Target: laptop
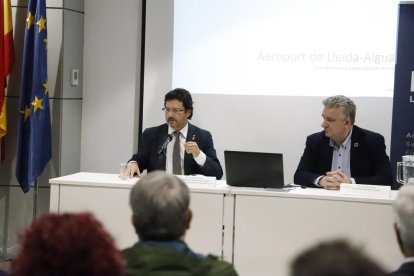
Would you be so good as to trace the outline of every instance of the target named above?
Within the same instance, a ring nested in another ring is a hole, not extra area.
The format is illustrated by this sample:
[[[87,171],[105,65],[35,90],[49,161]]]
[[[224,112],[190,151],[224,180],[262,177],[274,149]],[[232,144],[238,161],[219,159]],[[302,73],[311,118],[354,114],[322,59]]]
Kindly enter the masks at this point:
[[[233,186],[248,187],[271,188],[284,188],[283,159],[283,155],[279,153],[246,152],[242,151],[234,151],[224,150],[226,178],[227,184]]]

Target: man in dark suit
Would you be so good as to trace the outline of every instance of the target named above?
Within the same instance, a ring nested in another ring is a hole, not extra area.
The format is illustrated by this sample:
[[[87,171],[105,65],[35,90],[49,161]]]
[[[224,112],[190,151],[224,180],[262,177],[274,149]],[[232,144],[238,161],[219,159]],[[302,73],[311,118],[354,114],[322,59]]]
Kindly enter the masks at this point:
[[[399,191],[396,199],[393,204],[396,220],[394,227],[398,243],[401,251],[405,258],[405,260],[401,266],[395,271],[389,274],[395,276],[414,276],[414,225],[413,221],[414,215],[414,185],[406,185],[401,187]]]
[[[146,129],[143,134],[137,153],[133,155],[130,161],[132,172],[140,175],[145,169],[149,172],[155,170],[165,170],[170,173],[187,175],[196,174],[200,174],[208,176],[214,176],[218,179],[222,178],[223,172],[219,161],[217,158],[211,134],[207,131],[190,124],[188,120],[192,118],[193,112],[193,103],[191,95],[186,89],[178,88],[166,93],[164,101],[164,108],[166,123],[162,125]],[[179,154],[174,156],[174,145],[176,145]],[[171,142],[165,141],[170,134]],[[168,146],[163,148],[163,144]]]
[[[383,136],[377,133],[366,130],[354,125],[356,110],[356,106],[352,100],[342,95],[327,98],[323,101],[324,107],[322,114],[323,120],[321,126],[325,129],[321,132],[313,134],[307,137],[306,146],[294,176],[294,183],[311,187],[323,187],[333,189],[339,189],[340,183],[351,183],[385,185],[392,185],[391,171],[389,159],[385,151],[385,145]]]

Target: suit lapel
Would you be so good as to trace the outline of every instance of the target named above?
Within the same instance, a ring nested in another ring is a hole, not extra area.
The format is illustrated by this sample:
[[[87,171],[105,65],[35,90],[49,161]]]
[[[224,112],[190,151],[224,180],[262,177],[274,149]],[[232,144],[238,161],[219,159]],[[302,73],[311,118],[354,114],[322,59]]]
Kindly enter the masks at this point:
[[[188,171],[191,165],[192,157],[192,155],[184,151],[184,174],[190,174],[186,171]],[[189,123],[188,124],[188,129],[187,133],[186,142],[191,141],[195,141],[196,136],[195,135],[195,129],[193,125]]]
[[[355,161],[360,160],[360,147],[364,145],[361,144],[361,132],[360,128],[354,125],[353,127],[351,139],[350,161],[350,165],[351,175],[353,175],[353,173],[359,169],[354,166],[357,166],[358,162],[354,162],[355,159]]]
[[[332,165],[332,160],[333,148],[329,145],[330,139],[322,132],[323,137],[325,145],[321,148],[322,160],[323,165],[322,170],[323,172],[331,171]]]
[[[196,139],[195,131],[195,127],[189,123],[188,124],[188,130],[187,134],[186,141],[195,141]]]

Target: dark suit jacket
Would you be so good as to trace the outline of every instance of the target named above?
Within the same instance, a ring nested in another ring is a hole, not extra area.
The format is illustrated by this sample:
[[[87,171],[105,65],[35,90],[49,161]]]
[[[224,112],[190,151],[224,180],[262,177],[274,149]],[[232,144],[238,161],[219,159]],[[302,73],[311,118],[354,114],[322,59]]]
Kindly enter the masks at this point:
[[[355,179],[356,183],[364,184],[387,185],[392,185],[392,179],[389,159],[385,151],[385,145],[383,135],[360,128],[354,125],[351,138],[350,167],[351,177]],[[316,178],[331,170],[333,149],[329,144],[330,139],[322,131],[311,135],[307,137],[306,146],[304,152],[294,176],[294,184],[316,187],[313,183]]]
[[[414,276],[414,262],[409,262],[402,264],[399,268],[399,269],[387,275],[394,276]]]
[[[187,141],[193,141],[193,137],[198,146],[206,155],[206,161],[204,166],[199,166],[194,159],[192,155],[185,152],[184,161],[184,175],[199,174],[210,176],[214,176],[218,179],[221,179],[223,172],[219,161],[216,155],[211,134],[207,131],[188,123]],[[137,154],[136,152],[129,161],[133,160],[137,162],[141,171],[146,170],[149,172],[156,170],[165,170],[166,166],[166,161],[165,154],[158,154],[158,150],[168,135],[168,124],[164,124],[159,126],[146,129],[143,133]]]

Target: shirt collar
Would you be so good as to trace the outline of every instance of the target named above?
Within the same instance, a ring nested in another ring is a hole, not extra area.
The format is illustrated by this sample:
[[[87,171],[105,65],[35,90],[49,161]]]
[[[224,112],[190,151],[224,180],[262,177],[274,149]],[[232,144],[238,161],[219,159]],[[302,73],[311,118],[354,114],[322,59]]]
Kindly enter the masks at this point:
[[[188,123],[178,132],[180,132],[182,136],[186,138],[187,137],[188,129]],[[177,130],[174,129],[170,126],[168,126],[168,134],[171,134]]]
[[[347,137],[344,142],[340,145],[340,148],[348,149],[347,148],[350,144],[351,143],[351,139],[353,128],[352,126],[351,129]],[[334,141],[331,139],[330,138],[329,144],[331,147],[336,148],[337,148]]]
[[[412,257],[406,257],[403,262],[404,263],[414,262],[414,256]]]
[[[193,252],[187,245],[186,243],[180,240],[164,241],[144,240],[146,241],[140,241],[134,246],[140,246],[157,247],[161,247],[173,249],[181,252],[187,255],[195,257],[201,259],[205,259],[206,257],[205,255]]]

